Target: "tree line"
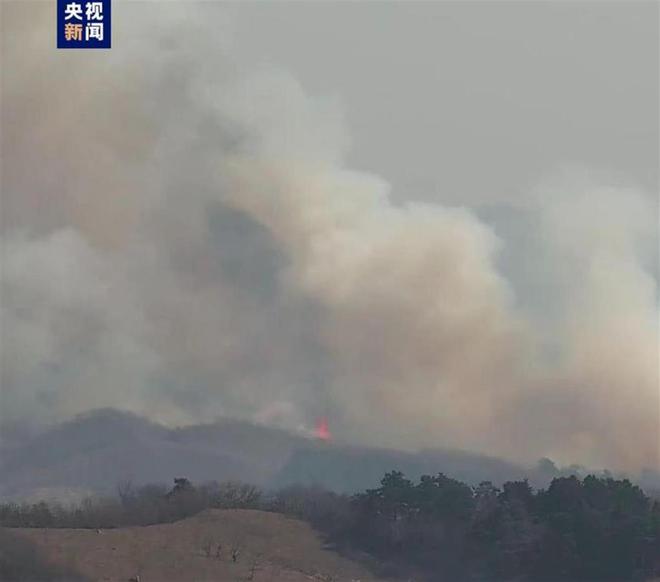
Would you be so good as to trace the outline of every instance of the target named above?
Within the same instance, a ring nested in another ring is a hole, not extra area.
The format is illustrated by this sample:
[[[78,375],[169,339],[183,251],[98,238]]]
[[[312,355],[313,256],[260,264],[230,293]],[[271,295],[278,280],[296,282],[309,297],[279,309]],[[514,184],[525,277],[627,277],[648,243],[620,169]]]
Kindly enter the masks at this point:
[[[171,522],[190,516],[208,508],[247,508],[279,512],[309,521],[342,551],[364,550],[377,558],[390,575],[413,575],[430,580],[473,581],[608,581],[643,580],[660,575],[660,505],[628,480],[592,476],[555,478],[546,489],[535,490],[525,481],[506,482],[500,489],[487,481],[474,488],[442,474],[423,476],[415,483],[402,473],[395,471],[386,474],[378,487],[348,497],[313,487],[290,487],[268,494],[251,485],[239,483],[209,483],[197,486],[184,478],[175,479],[174,486],[120,484],[115,498],[86,500],[72,507],[42,503],[0,505],[0,525],[12,527],[68,527],[103,528]]]
[[[0,525],[7,527],[69,528],[113,528],[136,525],[140,526],[172,522],[192,516],[207,508],[255,508],[261,506],[262,492],[255,486],[239,482],[207,483],[195,486],[186,478],[175,478],[173,488],[162,484],[149,484],[138,486],[129,481],[117,484],[117,496],[86,498],[80,502],[67,505],[42,501],[35,503],[0,503]]]
[[[626,480],[588,476],[582,479],[573,476],[554,479],[547,489],[534,491],[526,481],[507,482],[500,489],[487,482],[473,488],[443,475],[424,476],[415,484],[398,471],[385,474],[380,487],[358,494],[353,500],[355,515],[353,534],[373,552],[415,565],[428,572],[443,570],[449,580],[529,580],[542,581],[579,580],[606,581],[643,580],[660,573],[660,503],[650,500],[639,487]]]

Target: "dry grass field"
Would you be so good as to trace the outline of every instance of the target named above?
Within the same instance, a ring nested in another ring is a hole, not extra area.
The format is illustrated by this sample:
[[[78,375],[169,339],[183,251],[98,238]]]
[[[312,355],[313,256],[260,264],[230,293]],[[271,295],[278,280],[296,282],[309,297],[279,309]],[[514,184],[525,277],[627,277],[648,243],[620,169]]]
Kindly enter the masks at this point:
[[[319,535],[305,523],[279,514],[248,510],[207,510],[197,516],[170,524],[104,530],[66,529],[13,529],[12,532],[33,542],[42,556],[49,562],[79,573],[93,581],[127,581],[139,575],[140,582],[193,581],[280,581],[284,582],[323,581],[373,581],[378,579],[364,566],[345,558],[325,547]],[[236,562],[232,558],[232,550],[238,551]]]

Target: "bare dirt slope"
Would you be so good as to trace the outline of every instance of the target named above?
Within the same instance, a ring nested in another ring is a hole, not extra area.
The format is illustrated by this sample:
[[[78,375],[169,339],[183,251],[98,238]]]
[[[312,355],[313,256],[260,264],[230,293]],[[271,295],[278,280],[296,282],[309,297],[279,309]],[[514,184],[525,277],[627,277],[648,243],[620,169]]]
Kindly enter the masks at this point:
[[[248,510],[208,510],[195,517],[169,524],[96,531],[80,529],[15,529],[11,531],[31,540],[48,561],[80,573],[92,580],[127,581],[136,575],[140,575],[140,582],[193,581],[237,581],[241,580],[301,582],[311,580],[328,581],[378,581],[364,566],[340,556],[325,546],[318,534],[307,524],[278,514]],[[232,547],[240,550],[236,562],[232,561]],[[220,557],[215,557],[220,543]]]

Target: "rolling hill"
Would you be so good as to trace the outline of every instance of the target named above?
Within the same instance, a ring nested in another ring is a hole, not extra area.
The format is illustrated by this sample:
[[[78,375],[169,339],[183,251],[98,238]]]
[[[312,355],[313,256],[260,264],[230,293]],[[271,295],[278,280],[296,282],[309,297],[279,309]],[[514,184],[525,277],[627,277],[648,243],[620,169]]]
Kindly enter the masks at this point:
[[[5,530],[29,542],[42,560],[54,568],[70,572],[92,581],[126,581],[139,575],[141,582],[163,582],[183,580],[309,582],[371,581],[380,580],[362,563],[345,558],[325,546],[318,534],[307,524],[279,514],[248,510],[207,510],[197,516],[170,524],[102,530],[66,529],[19,529]],[[235,562],[232,557],[232,550],[238,550]]]

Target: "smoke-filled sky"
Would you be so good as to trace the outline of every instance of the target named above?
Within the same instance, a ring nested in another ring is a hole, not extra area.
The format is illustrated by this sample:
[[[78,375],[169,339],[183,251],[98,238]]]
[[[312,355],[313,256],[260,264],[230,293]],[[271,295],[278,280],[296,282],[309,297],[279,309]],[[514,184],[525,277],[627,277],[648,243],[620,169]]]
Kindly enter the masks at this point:
[[[111,51],[56,51],[54,2],[2,2],[1,418],[3,422],[50,423],[99,406],[127,409],[170,424],[204,422],[226,414],[299,430],[324,415],[347,442],[404,448],[457,447],[528,461],[542,457],[617,469],[659,468],[658,217],[658,4],[654,3],[272,3],[114,2]]]

